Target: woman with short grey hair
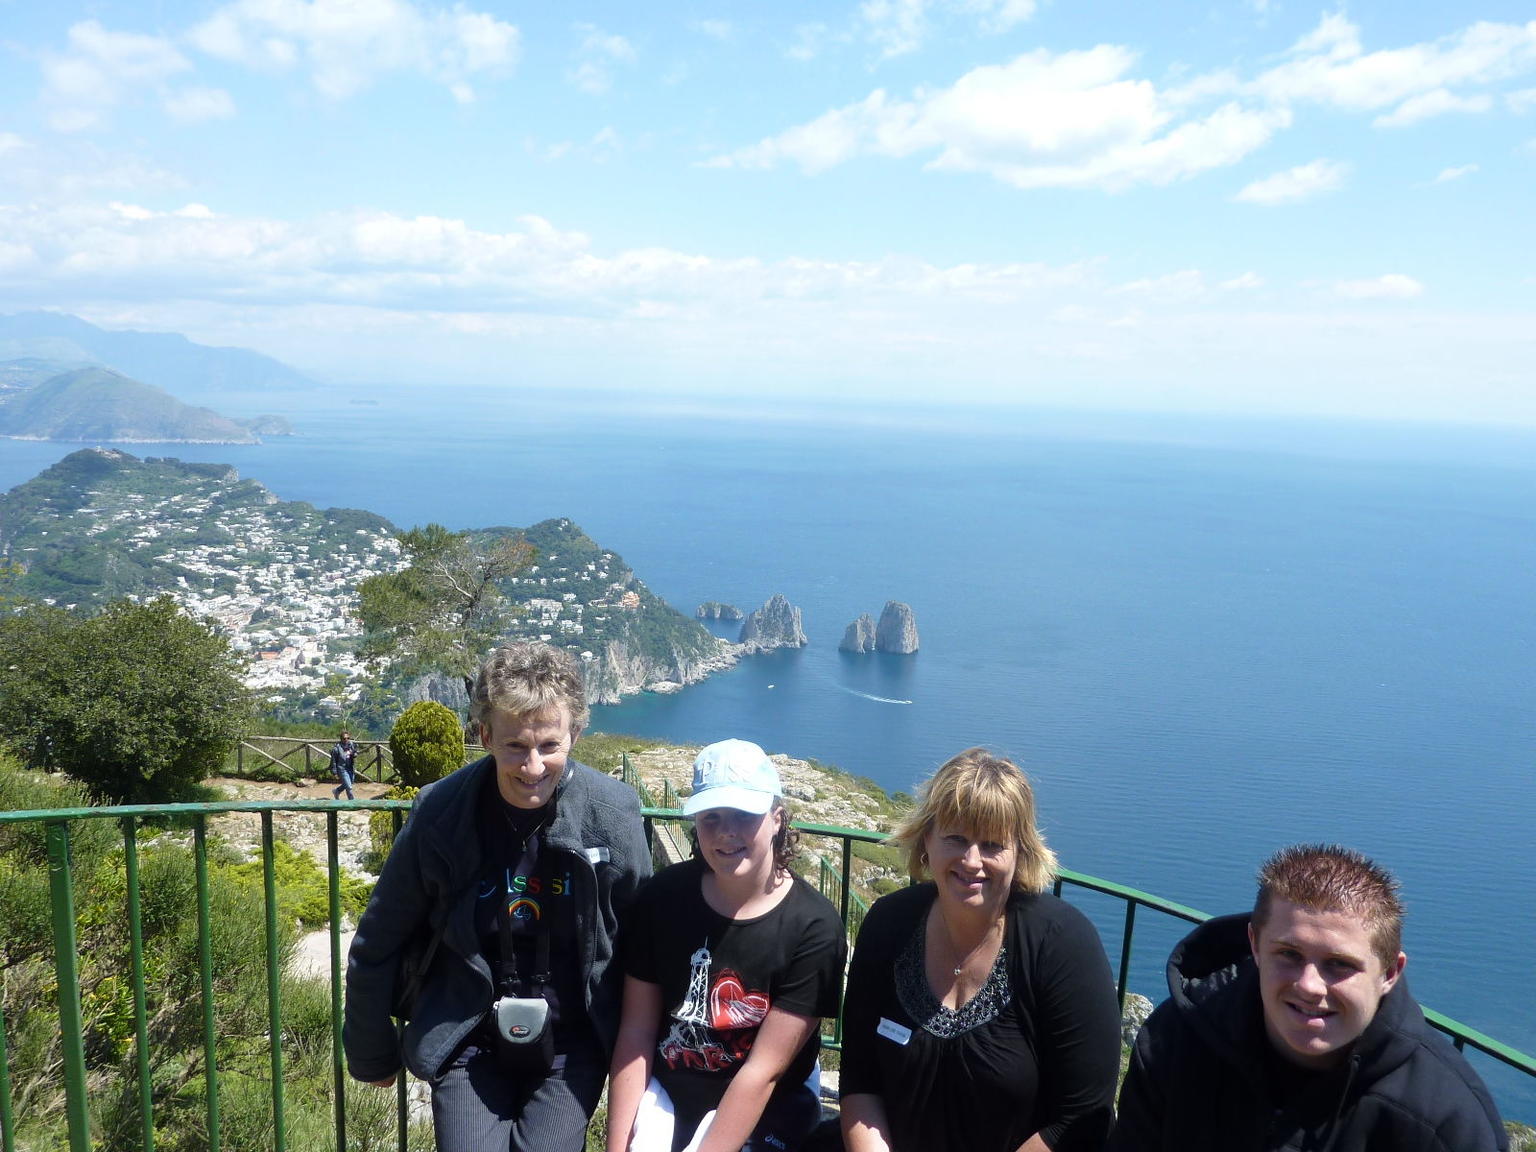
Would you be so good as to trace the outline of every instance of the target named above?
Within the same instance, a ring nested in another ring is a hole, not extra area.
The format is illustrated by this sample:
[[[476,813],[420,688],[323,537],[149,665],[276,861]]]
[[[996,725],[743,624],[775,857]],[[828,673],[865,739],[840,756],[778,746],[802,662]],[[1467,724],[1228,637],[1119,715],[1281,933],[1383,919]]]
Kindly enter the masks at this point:
[[[588,1120],[597,1106],[617,1025],[623,978],[613,962],[617,922],[651,868],[635,791],[569,756],[588,719],[581,669],[570,653],[546,644],[520,643],[498,648],[482,665],[471,693],[470,713],[488,755],[423,789],[388,858],[349,952],[344,1045],[351,1075],[368,1083],[391,1086],[403,1067],[430,1083],[438,1152],[581,1152]],[[425,951],[429,957],[402,1040],[389,1016],[406,976],[405,957]]]

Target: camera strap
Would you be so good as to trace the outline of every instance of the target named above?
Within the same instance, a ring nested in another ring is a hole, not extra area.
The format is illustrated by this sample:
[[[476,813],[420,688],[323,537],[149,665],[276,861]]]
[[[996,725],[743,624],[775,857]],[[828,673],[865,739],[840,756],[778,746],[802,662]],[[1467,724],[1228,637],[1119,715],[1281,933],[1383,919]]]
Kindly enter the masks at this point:
[[[519,976],[517,958],[517,934],[513,933],[512,918],[508,913],[505,900],[497,911],[498,928],[500,940],[500,955],[497,965],[497,991],[500,996],[543,996],[545,987],[550,982],[550,932],[542,926],[532,933],[534,944],[534,962],[533,989],[530,994],[523,986]]]

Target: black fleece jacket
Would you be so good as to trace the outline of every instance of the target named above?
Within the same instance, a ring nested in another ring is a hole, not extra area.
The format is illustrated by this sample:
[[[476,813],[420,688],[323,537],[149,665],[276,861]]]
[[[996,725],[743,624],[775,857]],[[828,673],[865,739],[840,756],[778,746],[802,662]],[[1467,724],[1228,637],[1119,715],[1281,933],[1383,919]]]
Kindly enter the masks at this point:
[[[1338,1072],[1312,1073],[1286,1065],[1274,1053],[1264,1030],[1257,972],[1247,940],[1248,914],[1219,917],[1199,926],[1176,947],[1168,963],[1170,998],[1158,1007],[1140,1031],[1121,1093],[1119,1115],[1106,1152],[1507,1152],[1507,1135],[1484,1085],[1451,1044],[1428,1025],[1401,976]]]
[[[489,755],[422,789],[394,845],[354,936],[348,955],[343,1045],[350,1074],[371,1083],[396,1074],[403,1064],[420,1079],[432,1080],[485,1013],[494,998],[492,976],[474,924],[475,889],[483,861],[476,820],[487,776],[496,770]],[[554,817],[544,833],[544,851],[558,857],[575,882],[578,956],[558,958],[577,967],[585,990],[584,1008],[604,1049],[611,1049],[619,1014],[623,975],[612,961],[618,919],[650,872],[650,858],[634,789],[572,759],[556,787]],[[417,933],[429,934],[444,929],[401,1045],[389,1014],[403,950]]]

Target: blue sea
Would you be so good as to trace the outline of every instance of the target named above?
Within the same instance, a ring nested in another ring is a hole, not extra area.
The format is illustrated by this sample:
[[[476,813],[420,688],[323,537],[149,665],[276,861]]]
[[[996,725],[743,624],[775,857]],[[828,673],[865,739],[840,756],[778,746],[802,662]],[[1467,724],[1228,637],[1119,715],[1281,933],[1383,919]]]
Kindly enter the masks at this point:
[[[809,648],[755,657],[695,688],[594,710],[596,727],[697,743],[734,735],[834,764],[907,792],[954,751],[980,743],[1018,759],[1035,780],[1045,832],[1066,865],[1216,913],[1248,907],[1260,858],[1294,841],[1340,840],[1381,859],[1404,881],[1410,982],[1420,1000],[1527,1052],[1536,1052],[1536,854],[1532,848],[1536,793],[1536,432],[959,409],[816,407],[512,391],[434,396],[380,390],[376,407],[325,395],[214,402],[226,412],[284,411],[302,434],[256,447],[126,445],[133,453],[230,462],[286,499],[372,509],[405,526],[434,520],[455,528],[571,517],[684,613],[708,598],[752,608],[779,592],[803,609]],[[915,657],[850,656],[835,650],[846,623],[894,598],[913,605],[923,645]],[[1131,986],[1160,999],[1163,958],[1181,929],[1142,914]],[[26,480],[73,446],[0,441],[0,488]],[[1477,1059],[1507,1114],[1536,1122],[1536,1084]],[[1079,900],[1118,941],[1119,905]]]

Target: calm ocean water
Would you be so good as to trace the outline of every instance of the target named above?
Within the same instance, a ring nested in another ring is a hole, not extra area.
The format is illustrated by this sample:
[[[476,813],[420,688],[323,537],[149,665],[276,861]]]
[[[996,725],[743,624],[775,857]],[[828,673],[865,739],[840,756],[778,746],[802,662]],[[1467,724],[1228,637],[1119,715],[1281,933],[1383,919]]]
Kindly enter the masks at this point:
[[[684,693],[595,710],[598,727],[699,743],[731,735],[825,761],[906,791],[949,754],[978,742],[1018,758],[1035,778],[1046,832],[1066,865],[1218,913],[1247,906],[1259,858],[1289,842],[1339,839],[1378,857],[1402,877],[1408,901],[1409,978],[1419,999],[1526,1051],[1536,1051],[1536,852],[1531,851],[1536,737],[1536,435],[1493,432],[1095,418],[1036,414],[890,412],[874,423],[854,411],[786,412],[527,396],[426,404],[390,395],[376,408],[317,398],[278,403],[304,435],[256,447],[128,446],[136,454],[228,461],[286,498],[375,510],[404,526],[434,520],[462,528],[570,516],[685,613],[707,598],[751,608],[780,591],[803,609],[810,648],[755,658]],[[845,624],[893,598],[913,604],[923,641],[917,656],[852,658],[835,650]],[[1142,916],[1132,986],[1160,999],[1162,962],[1179,929]],[[25,480],[71,448],[0,440],[0,488]],[[1478,1060],[1507,1113],[1536,1122],[1536,1087]],[[1081,900],[1104,928],[1118,933],[1119,907]]]

